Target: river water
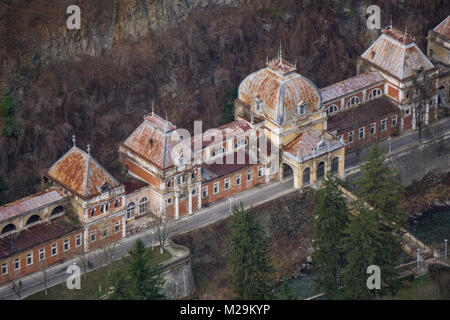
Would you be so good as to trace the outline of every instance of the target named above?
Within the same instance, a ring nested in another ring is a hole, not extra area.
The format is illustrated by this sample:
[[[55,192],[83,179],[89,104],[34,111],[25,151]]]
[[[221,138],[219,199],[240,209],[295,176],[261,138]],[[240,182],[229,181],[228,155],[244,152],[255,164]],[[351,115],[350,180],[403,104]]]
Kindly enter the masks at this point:
[[[431,213],[427,213],[423,216],[418,218],[415,223],[411,222],[410,229],[411,233],[417,237],[423,242],[428,245],[439,245],[443,248],[444,239],[450,239],[450,208],[444,208]],[[307,274],[295,279],[287,280],[296,293],[299,299],[305,299],[319,293],[315,288],[315,286],[312,274]],[[403,254],[398,264],[413,260],[414,259],[405,254]],[[448,249],[450,253],[450,247]]]

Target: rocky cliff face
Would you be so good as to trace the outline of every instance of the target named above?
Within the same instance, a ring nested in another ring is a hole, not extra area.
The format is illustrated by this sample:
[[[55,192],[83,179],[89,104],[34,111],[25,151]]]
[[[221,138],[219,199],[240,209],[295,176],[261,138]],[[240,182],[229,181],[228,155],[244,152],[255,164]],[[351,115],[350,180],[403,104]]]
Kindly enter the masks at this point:
[[[13,137],[0,136],[0,174],[4,176],[9,189],[3,201],[14,199],[34,191],[40,175],[69,148],[72,134],[76,134],[80,147],[91,143],[93,155],[114,174],[121,170],[117,160],[117,145],[140,123],[144,112],[149,112],[154,100],[156,112],[164,115],[167,110],[170,120],[180,127],[191,128],[194,120],[203,119],[203,129],[219,125],[225,96],[229,90],[235,88],[246,75],[263,67],[266,58],[275,55],[281,41],[285,58],[297,62],[299,72],[321,87],[354,75],[356,59],[380,32],[366,30],[365,11],[368,1],[338,0],[318,1],[306,0],[88,0],[1,0],[0,8],[0,94],[10,86],[15,107],[15,117],[21,125],[20,133]],[[382,24],[387,25],[391,14],[396,26],[403,27],[407,22],[409,31],[416,35],[418,43],[424,50],[426,31],[441,21],[450,9],[449,2],[444,0],[428,1],[410,0],[407,7],[399,7],[395,0],[381,2]],[[81,7],[81,30],[66,30],[66,9],[72,3]],[[5,123],[0,116],[0,127]]]

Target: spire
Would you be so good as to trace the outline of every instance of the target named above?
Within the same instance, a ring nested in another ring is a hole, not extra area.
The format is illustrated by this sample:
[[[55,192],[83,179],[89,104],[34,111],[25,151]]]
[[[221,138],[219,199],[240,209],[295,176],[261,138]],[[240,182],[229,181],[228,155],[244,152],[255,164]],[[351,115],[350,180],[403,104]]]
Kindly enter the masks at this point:
[[[279,59],[282,64],[282,51],[281,40],[280,40],[279,55]]]
[[[73,147],[77,146],[76,145],[76,137],[74,133],[72,136]]]
[[[90,144],[87,144],[87,152],[89,156],[90,154],[90,150],[91,152],[90,146],[91,148]]]
[[[152,116],[154,116],[154,99],[152,102]]]

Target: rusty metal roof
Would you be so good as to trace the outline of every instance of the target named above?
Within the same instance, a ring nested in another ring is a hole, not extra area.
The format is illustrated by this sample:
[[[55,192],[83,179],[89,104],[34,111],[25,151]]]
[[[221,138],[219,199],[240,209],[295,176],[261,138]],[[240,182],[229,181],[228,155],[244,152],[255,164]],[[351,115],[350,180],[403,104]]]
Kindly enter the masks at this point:
[[[262,109],[264,114],[270,119],[280,124],[290,120],[297,115],[297,107],[303,102],[307,103],[308,111],[312,112],[318,111],[321,106],[321,97],[320,92],[316,86],[308,79],[295,72],[288,66],[284,68],[284,64],[280,60],[275,60],[270,63],[268,67],[253,73],[246,77],[241,83],[238,90],[238,98],[243,102],[251,106],[255,106],[255,98],[262,102]]]
[[[450,41],[450,15],[445,19],[438,25],[432,30],[445,38]]]
[[[253,164],[257,164],[257,160],[255,158],[251,158],[249,154],[243,148],[241,151],[237,151],[230,155],[229,159],[227,159],[228,156],[226,155],[216,158],[214,163],[208,165],[209,172],[213,173],[210,178],[214,179],[231,173],[242,169]],[[231,162],[230,164],[226,161]]]
[[[106,182],[111,189],[117,187],[121,184],[89,154],[75,146],[74,146],[51,167],[48,172],[48,176],[66,188],[75,193],[83,198],[89,198],[101,194],[101,188]]]
[[[381,75],[377,72],[368,72],[361,74],[331,85],[321,89],[322,99],[323,97],[323,103],[325,103],[350,94],[350,93],[358,91],[364,88],[375,84],[384,80]]]
[[[48,222],[44,222],[5,237],[0,239],[0,258],[4,258],[25,250],[31,249],[48,241],[56,239],[69,234],[80,228],[65,216],[53,219]]]
[[[402,36],[396,29],[389,29],[384,31],[382,35],[362,54],[361,58],[368,61],[385,72],[390,74],[401,81],[414,75],[414,70],[422,67],[427,71],[434,68],[434,66],[418,47],[414,42],[410,41],[409,37],[404,35]]]
[[[307,131],[301,132],[290,142],[282,148],[282,151],[287,152],[294,156],[300,157],[312,154],[314,150],[318,145],[321,141],[330,142],[340,142],[337,138],[325,130],[320,130],[308,129]]]
[[[171,158],[171,154],[172,150],[178,142],[178,140],[172,139],[172,135],[176,133],[175,126],[155,114],[155,115],[144,117],[144,122],[127,138],[123,144],[128,149],[160,168],[165,169],[173,166],[173,162]]]
[[[4,205],[0,207],[0,221],[6,220],[18,215],[48,206],[55,202],[59,201],[67,197],[62,192],[56,188],[51,188],[46,190],[26,197]]]

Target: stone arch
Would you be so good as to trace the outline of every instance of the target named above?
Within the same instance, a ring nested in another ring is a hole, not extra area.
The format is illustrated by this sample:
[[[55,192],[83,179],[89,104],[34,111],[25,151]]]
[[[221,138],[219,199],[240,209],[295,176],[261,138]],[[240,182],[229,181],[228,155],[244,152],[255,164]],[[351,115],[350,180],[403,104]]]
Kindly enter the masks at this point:
[[[334,157],[331,162],[331,173],[334,174],[340,173],[339,172],[339,161],[340,161],[339,157]]]
[[[323,178],[325,174],[325,163],[324,161],[320,161],[317,165],[316,174],[317,179],[315,180],[319,180],[323,179]]]
[[[311,169],[312,168],[308,167],[303,170],[302,179],[302,186],[305,186],[310,184],[311,180]]]
[[[4,227],[3,228],[0,234],[4,234],[17,230],[17,227],[13,224],[11,223],[9,224]]]
[[[27,219],[26,226],[39,222],[40,220],[41,222],[41,217],[38,215],[36,214],[31,216]]]
[[[65,210],[64,206],[61,205],[56,207],[51,211],[51,217],[59,214],[64,212]]]
[[[293,176],[294,176],[294,172],[295,172],[293,167],[287,163],[283,162],[281,168],[281,180],[284,180]]]

